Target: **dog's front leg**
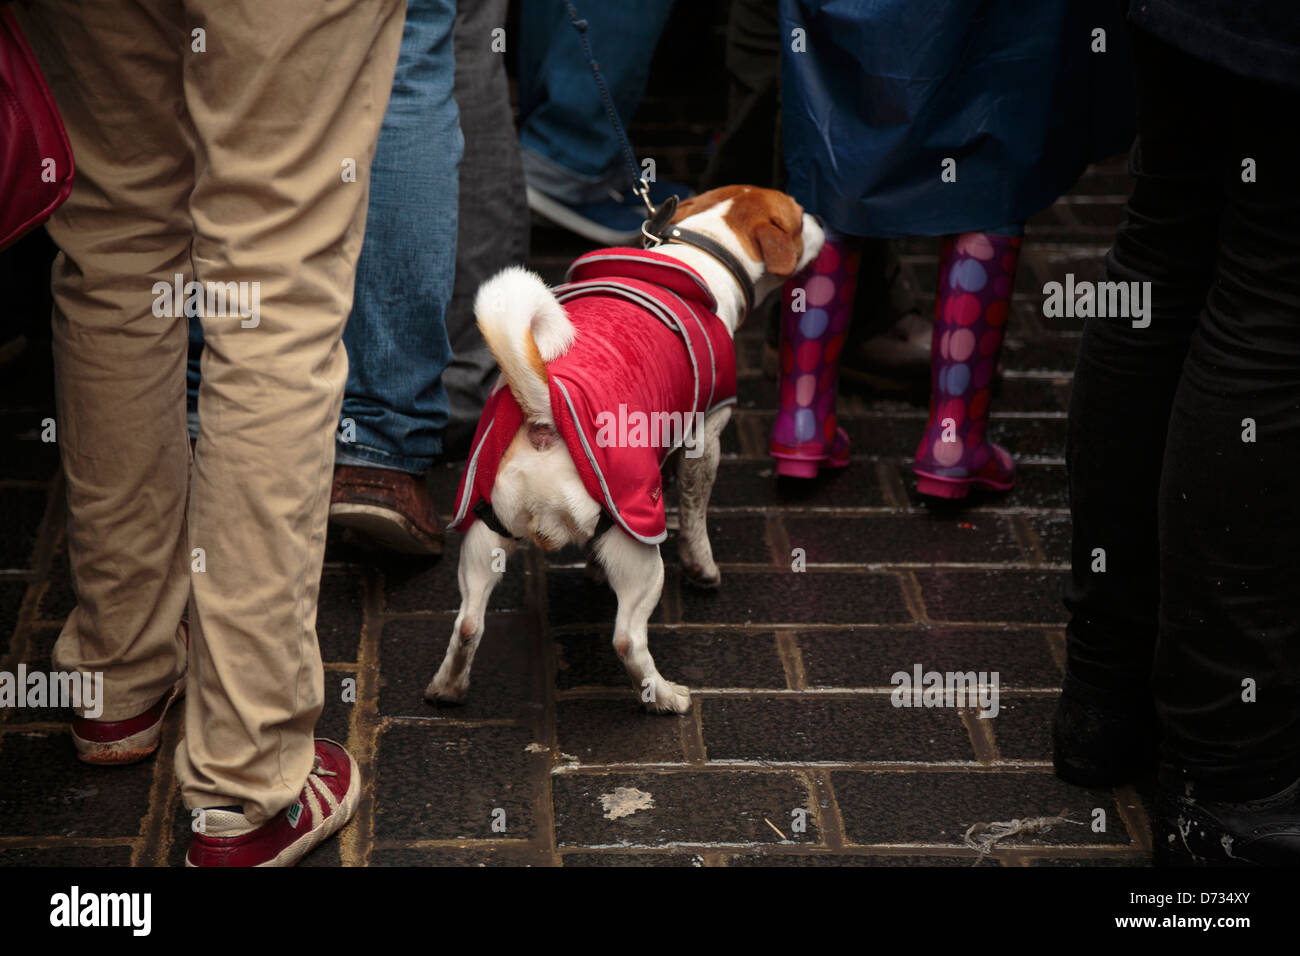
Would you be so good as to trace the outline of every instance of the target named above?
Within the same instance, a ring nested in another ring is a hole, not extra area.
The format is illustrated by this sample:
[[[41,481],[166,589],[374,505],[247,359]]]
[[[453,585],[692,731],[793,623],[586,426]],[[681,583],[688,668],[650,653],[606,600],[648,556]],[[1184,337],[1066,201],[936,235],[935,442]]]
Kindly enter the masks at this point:
[[[490,595],[504,573],[506,560],[515,550],[516,542],[495,533],[482,521],[474,521],[462,541],[458,571],[458,582],[462,601],[446,654],[439,669],[430,682],[424,694],[426,700],[457,704],[463,700],[468,689],[473,659],[484,631],[486,611]]]
[[[664,579],[663,563],[658,546],[637,542],[617,527],[604,534],[595,544],[593,553],[604,569],[618,600],[613,644],[627,671],[637,686],[647,709],[659,713],[684,713],[690,709],[690,696],[688,688],[669,682],[661,676],[648,649],[648,620],[660,598]]]
[[[731,416],[731,406],[726,406],[707,415],[694,448],[684,448],[679,452],[678,475],[680,518],[679,551],[684,576],[694,585],[704,588],[716,588],[720,583],[720,572],[713,558],[707,527],[707,508],[720,460],[720,436]]]

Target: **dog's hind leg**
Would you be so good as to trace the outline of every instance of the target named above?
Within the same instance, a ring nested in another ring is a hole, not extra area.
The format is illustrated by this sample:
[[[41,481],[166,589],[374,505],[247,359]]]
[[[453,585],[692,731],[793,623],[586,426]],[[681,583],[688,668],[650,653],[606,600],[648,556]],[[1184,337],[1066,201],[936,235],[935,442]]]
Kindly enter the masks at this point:
[[[684,575],[694,585],[704,588],[716,588],[720,582],[720,572],[713,558],[707,527],[707,508],[720,460],[720,436],[731,416],[731,406],[726,406],[714,411],[705,418],[694,450],[682,448],[677,468],[680,513],[679,553]],[[688,457],[687,451],[699,452],[698,457]]]
[[[457,704],[463,700],[468,689],[473,659],[484,631],[486,611],[490,595],[504,573],[506,559],[515,551],[516,541],[494,533],[481,519],[471,525],[462,542],[458,570],[458,582],[462,601],[446,654],[439,669],[430,682],[424,694],[426,700]]]
[[[612,528],[595,542],[592,552],[605,571],[618,600],[613,644],[629,675],[640,690],[642,701],[649,711],[661,713],[684,713],[690,709],[690,696],[688,688],[669,682],[661,676],[648,649],[648,620],[660,598],[664,579],[663,563],[658,546],[637,542],[618,528]]]

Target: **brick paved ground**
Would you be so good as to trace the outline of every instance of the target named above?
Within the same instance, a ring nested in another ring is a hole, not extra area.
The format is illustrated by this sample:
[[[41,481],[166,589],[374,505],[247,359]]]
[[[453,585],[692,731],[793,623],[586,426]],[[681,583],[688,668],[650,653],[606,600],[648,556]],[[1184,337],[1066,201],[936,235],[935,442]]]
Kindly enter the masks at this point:
[[[970,825],[1062,813],[1082,822],[1105,810],[1105,833],[1078,824],[1005,840],[982,865],[1128,865],[1146,863],[1149,847],[1143,796],[1131,788],[1086,792],[1053,777],[1046,729],[1060,681],[1064,647],[1058,585],[1069,551],[1062,445],[1078,322],[1041,317],[1041,287],[1048,279],[1096,277],[1128,188],[1121,162],[1090,169],[1073,194],[1031,223],[992,433],[1018,456],[1021,478],[1012,494],[937,511],[916,498],[907,466],[925,410],[893,401],[846,400],[843,421],[853,440],[854,461],[844,474],[799,494],[776,486],[765,448],[776,390],[759,372],[763,330],[747,327],[738,338],[742,401],[727,434],[709,522],[724,586],[706,595],[683,583],[670,534],[664,596],[651,624],[651,647],[665,676],[692,687],[694,707],[685,718],[644,715],[610,647],[613,594],[585,578],[576,552],[551,561],[534,550],[517,559],[496,595],[467,706],[435,709],[420,696],[446,645],[456,606],[456,537],[441,562],[384,564],[331,539],[318,620],[329,694],[319,733],[348,742],[368,781],[356,822],[305,865],[481,864],[594,865],[972,865],[978,858],[961,840]],[[178,715],[169,716],[159,759],[119,770],[90,768],[76,762],[60,712],[0,711],[0,864],[176,864],[183,856],[188,820],[179,806],[170,756],[182,731]],[[73,602],[64,543],[63,491],[54,447],[39,442],[40,420],[51,413],[46,362],[39,353],[0,387],[0,670],[47,669],[51,645]],[[1003,712],[991,721],[964,710],[896,709],[889,704],[890,675],[919,663],[925,669],[1000,672]],[[661,175],[699,172],[709,117],[681,119],[682,100],[670,95],[649,100],[634,133],[643,150],[659,150]],[[555,231],[534,229],[535,265],[553,279],[582,247]],[[935,241],[909,241],[904,263],[927,292],[936,278]],[[613,820],[601,800],[619,790],[651,805]],[[459,471],[447,465],[433,475],[440,502],[449,508]],[[791,572],[791,549],[806,549],[807,571]],[[343,702],[344,679],[356,678],[356,703]],[[799,809],[806,811],[806,831],[792,827]]]

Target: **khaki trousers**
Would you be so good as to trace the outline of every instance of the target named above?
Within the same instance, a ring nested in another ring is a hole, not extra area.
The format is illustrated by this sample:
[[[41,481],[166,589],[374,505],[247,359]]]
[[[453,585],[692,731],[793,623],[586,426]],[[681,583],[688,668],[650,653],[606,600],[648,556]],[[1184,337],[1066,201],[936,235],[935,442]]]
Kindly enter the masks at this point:
[[[38,0],[22,18],[66,123],[78,168],[74,193],[48,224],[60,252],[53,269],[58,441],[68,488],[68,550],[78,602],[55,646],[57,668],[104,672],[105,719],[123,719],[148,709],[187,669],[177,626],[189,604],[190,638],[184,737],[175,764],[187,808],[241,804],[253,823],[262,822],[296,799],[314,762],[313,728],[323,706],[324,680],[315,626],[337,423],[348,363],[340,336],[350,311],[367,205],[368,172],[394,74],[404,18],[401,0]],[[204,297],[201,431],[192,460],[186,434],[184,378],[187,341],[184,305],[162,291],[178,275],[222,294]]]

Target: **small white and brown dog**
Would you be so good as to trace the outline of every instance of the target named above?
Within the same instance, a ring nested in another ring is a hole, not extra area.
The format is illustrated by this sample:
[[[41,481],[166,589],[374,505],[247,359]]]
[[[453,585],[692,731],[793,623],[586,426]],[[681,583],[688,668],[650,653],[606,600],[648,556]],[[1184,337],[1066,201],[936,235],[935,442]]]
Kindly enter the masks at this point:
[[[735,398],[718,401],[709,367],[727,365],[734,390],[734,333],[751,308],[819,255],[825,235],[817,220],[781,191],[732,185],[682,201],[668,223],[650,228],[665,241],[654,247],[649,281],[635,250],[604,250],[580,258],[574,267],[602,266],[597,276],[550,290],[537,275],[517,267],[505,270],[482,285],[474,302],[478,325],[500,366],[503,380],[484,411],[459,494],[456,522],[465,532],[457,568],[461,603],[446,655],[424,694],[429,701],[455,703],[465,697],[491,593],[505,571],[505,560],[526,539],[552,551],[571,543],[583,545],[618,597],[612,644],[650,712],[681,714],[690,710],[690,690],[660,676],[648,647],[647,623],[659,601],[665,574],[658,542],[665,536],[658,469],[670,450],[650,459],[652,480],[617,472],[645,467],[646,455],[633,450],[604,455],[586,423],[597,405],[643,392],[640,379],[663,391],[657,360],[671,352],[687,378],[681,412],[698,423],[693,454],[677,454],[680,558],[684,574],[697,585],[715,588],[721,579],[707,534],[706,511],[720,458],[720,438]],[[612,384],[585,408],[566,362],[581,346]],[[609,308],[585,324],[576,319],[575,306],[589,300]],[[651,316],[648,326],[607,311],[621,304]],[[629,268],[641,279],[610,280],[610,270]]]

